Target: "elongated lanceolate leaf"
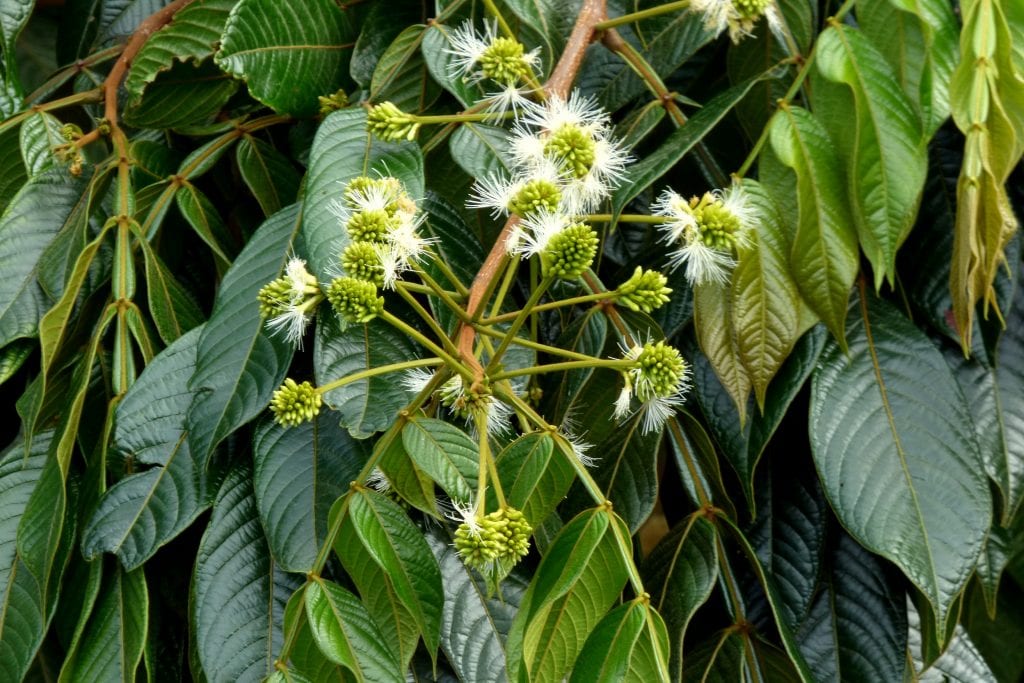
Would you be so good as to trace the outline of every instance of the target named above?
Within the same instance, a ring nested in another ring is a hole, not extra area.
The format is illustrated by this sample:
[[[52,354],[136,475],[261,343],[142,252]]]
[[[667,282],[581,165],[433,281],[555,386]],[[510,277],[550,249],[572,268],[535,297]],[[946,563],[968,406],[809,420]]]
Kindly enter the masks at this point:
[[[453,500],[467,503],[473,500],[480,457],[477,444],[463,431],[448,423],[433,418],[416,418],[409,421],[402,431],[402,440],[406,451],[419,468],[443,488]]]
[[[919,115],[897,82],[887,62],[859,30],[834,25],[821,34],[816,45],[816,68],[821,77],[813,80],[815,113],[830,131],[846,170],[850,205],[862,248],[872,265],[876,290],[885,279],[894,283],[896,251],[907,237],[913,224],[927,170],[927,153]]]
[[[614,609],[605,616],[588,638],[573,670],[570,683],[594,682],[611,683],[625,680],[668,681],[667,655],[668,641],[664,623],[646,600],[636,599]]]
[[[421,198],[424,194],[423,161],[419,146],[412,142],[386,143],[370,138],[366,130],[366,110],[357,107],[337,111],[325,118],[318,130],[312,146],[303,207],[303,237],[312,272],[325,281],[338,270],[338,258],[348,242],[347,234],[330,208],[341,200],[344,187],[355,176],[391,175],[402,181],[411,198]]]
[[[840,162],[822,125],[807,111],[798,107],[788,107],[780,110],[771,120],[770,145],[780,161],[795,171],[797,181],[796,198],[798,213],[790,256],[790,270],[804,299],[844,347],[844,325],[849,295],[858,267],[858,254],[855,228],[847,201]],[[793,201],[792,194],[774,197],[777,204]]]
[[[284,4],[275,0],[241,0],[232,10],[225,26],[216,60],[221,67],[236,77],[245,81],[253,97],[279,112],[302,116],[316,114],[319,96],[334,93],[344,77],[354,43],[346,41],[346,24],[341,11],[332,0],[295,0]]]
[[[335,416],[329,411],[323,411],[315,420],[295,426],[282,427],[268,417],[257,425],[253,440],[254,462],[254,485],[257,503],[273,556],[284,570],[298,572],[307,572],[313,569],[318,550],[327,536],[328,516],[331,506],[358,474],[369,453],[369,444],[354,439],[338,425]]]
[[[214,484],[201,459],[195,458],[189,447],[186,431],[186,414],[192,399],[187,387],[195,368],[196,350],[202,328],[196,328],[166,349],[149,364],[118,406],[113,448],[139,464],[156,466],[122,479],[104,494],[83,532],[82,553],[89,560],[104,552],[115,553],[128,570],[138,568],[161,547],[188,526],[212,501]]]
[[[945,652],[926,669],[921,659],[921,653],[923,641],[921,615],[914,607],[909,597],[907,601],[908,641],[908,654],[912,660],[907,665],[913,665],[916,678],[923,683],[994,683],[998,680],[962,625],[957,624],[954,633]]]
[[[421,24],[414,24],[405,28],[384,51],[374,68],[370,85],[370,100],[374,102],[391,101],[403,111],[421,112],[431,105],[440,94],[441,90],[429,74],[421,50],[424,35],[427,27]],[[394,6],[378,5],[386,21],[393,21]],[[360,37],[368,34],[365,28]]]
[[[199,338],[195,373],[188,384],[194,395],[187,419],[189,445],[194,456],[205,463],[215,446],[227,435],[256,416],[269,403],[272,393],[282,382],[293,352],[291,344],[278,336],[270,335],[265,329],[256,300],[257,293],[266,283],[280,276],[298,230],[298,207],[293,205],[270,217],[252,237],[222,281],[210,319]]]
[[[259,519],[252,484],[252,468],[238,461],[223,483],[217,497],[210,523],[200,543],[193,581],[191,608],[191,622],[196,631],[199,658],[206,676],[211,683],[261,680],[273,671],[273,661],[283,644],[283,615],[288,598],[303,583],[299,577],[283,572],[272,559]]]
[[[392,649],[393,644],[386,642],[364,606],[348,591],[332,582],[322,580],[312,582],[305,591],[305,604],[308,621],[314,638],[325,656],[352,672],[357,681],[403,681],[404,677],[400,673],[396,654]]]
[[[270,216],[295,200],[300,182],[300,177],[289,159],[266,142],[251,136],[246,136],[240,141],[236,150],[236,159],[241,176],[255,197],[266,216]]]
[[[809,428],[815,461],[825,492],[845,528],[869,549],[893,561],[926,596],[940,625],[946,625],[950,609],[975,567],[991,520],[991,498],[968,408],[944,360],[927,338],[889,304],[868,295],[854,306],[846,329],[850,347],[848,358],[834,343],[823,353],[814,377]]]
[[[740,358],[737,340],[733,327],[732,299],[730,288],[726,285],[710,282],[697,287],[694,291],[694,327],[700,348],[712,367],[721,385],[729,394],[738,413],[740,427],[746,422],[747,405],[752,386],[750,375]]]

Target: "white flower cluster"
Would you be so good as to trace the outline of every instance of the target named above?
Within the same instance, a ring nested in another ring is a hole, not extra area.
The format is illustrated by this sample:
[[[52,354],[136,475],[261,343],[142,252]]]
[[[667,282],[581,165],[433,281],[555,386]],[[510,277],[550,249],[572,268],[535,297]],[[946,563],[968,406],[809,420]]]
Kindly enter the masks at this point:
[[[500,89],[487,93],[488,111],[501,118],[509,110],[517,111],[529,104],[528,95],[532,92],[530,84],[536,81],[536,72],[540,65],[540,48],[527,52],[522,44],[511,38],[498,36],[497,21],[485,22],[483,34],[476,32],[471,21],[466,21],[449,36],[450,48],[445,51],[452,56],[452,67],[466,82],[495,84]]]
[[[300,346],[313,311],[323,298],[316,277],[307,271],[304,259],[292,257],[287,262],[283,276],[272,281],[262,288],[258,294],[261,315],[266,319],[266,324],[273,334],[283,334],[287,341]]]

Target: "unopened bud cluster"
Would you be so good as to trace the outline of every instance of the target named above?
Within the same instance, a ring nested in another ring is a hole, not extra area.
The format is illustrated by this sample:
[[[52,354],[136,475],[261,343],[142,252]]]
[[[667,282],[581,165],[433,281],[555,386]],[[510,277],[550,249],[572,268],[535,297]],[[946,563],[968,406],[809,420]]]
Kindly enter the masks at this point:
[[[667,303],[672,290],[667,285],[667,279],[662,273],[652,270],[646,270],[638,266],[631,277],[616,290],[616,301],[635,311],[649,313]]]
[[[275,421],[284,426],[295,426],[314,419],[319,412],[322,402],[321,396],[309,382],[296,383],[293,379],[287,378],[284,383],[272,396],[270,407],[275,417]]]
[[[466,565],[481,571],[489,570],[495,564],[512,566],[529,553],[529,540],[533,530],[520,511],[509,507],[504,507],[496,511],[461,523],[455,533],[454,545]]]

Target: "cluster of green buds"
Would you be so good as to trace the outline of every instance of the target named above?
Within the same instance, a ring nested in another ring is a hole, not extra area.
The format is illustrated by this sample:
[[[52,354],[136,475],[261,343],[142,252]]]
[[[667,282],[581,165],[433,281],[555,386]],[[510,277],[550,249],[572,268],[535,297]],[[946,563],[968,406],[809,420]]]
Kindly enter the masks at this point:
[[[322,402],[321,394],[307,381],[297,383],[289,377],[279,389],[274,392],[270,403],[270,407],[276,422],[284,426],[296,426],[304,422],[311,421],[318,415]]]
[[[648,313],[660,308],[663,304],[668,302],[672,289],[667,286],[667,278],[662,273],[652,270],[646,270],[638,266],[631,277],[616,289],[616,301],[626,306],[634,311]]]
[[[489,92],[487,98],[489,111],[501,116],[511,108],[517,111],[531,104],[525,97],[535,85],[540,53],[539,48],[528,52],[523,44],[511,37],[498,36],[497,22],[485,22],[483,33],[477,32],[470,20],[450,33],[449,39],[450,45],[445,51],[450,57],[450,64],[455,73],[471,84],[486,82],[498,86],[497,92]]]
[[[349,102],[347,94],[344,89],[340,89],[331,95],[318,97],[319,109],[319,115],[325,116],[335,111],[339,110],[348,106]]]
[[[390,141],[415,140],[421,124],[414,115],[405,113],[389,100],[370,107],[367,116],[367,128],[369,132],[381,140]]]
[[[744,37],[751,35],[755,26],[763,17],[767,20],[770,30],[778,34],[781,28],[781,16],[774,0],[691,0],[689,7],[691,11],[703,14],[705,27],[717,35],[728,29],[732,42],[737,43]]]
[[[276,333],[282,333],[289,342],[301,345],[307,326],[318,305],[324,298],[315,276],[307,271],[304,260],[297,258],[290,258],[286,265],[284,275],[268,283],[257,294],[260,312],[270,330]]]
[[[741,188],[736,185],[723,192],[708,192],[688,200],[670,189],[664,191],[653,206],[655,214],[665,219],[660,227],[665,242],[676,248],[668,254],[671,267],[685,266],[687,279],[696,286],[712,281],[721,284],[727,282],[740,250],[746,243],[747,231],[752,227],[753,213]]]
[[[643,344],[635,344],[624,351],[624,359],[631,361],[630,366],[623,374],[624,385],[615,406],[615,417],[621,418],[631,412],[633,399],[638,400],[643,418],[643,432],[648,433],[660,427],[682,403],[686,391],[689,387],[689,368],[678,349],[662,341],[653,342],[649,341]]]
[[[493,571],[497,565],[506,572],[528,554],[533,530],[521,511],[504,505],[496,511],[482,516],[475,511],[463,511],[463,520],[455,532],[454,545],[466,565],[483,573]]]

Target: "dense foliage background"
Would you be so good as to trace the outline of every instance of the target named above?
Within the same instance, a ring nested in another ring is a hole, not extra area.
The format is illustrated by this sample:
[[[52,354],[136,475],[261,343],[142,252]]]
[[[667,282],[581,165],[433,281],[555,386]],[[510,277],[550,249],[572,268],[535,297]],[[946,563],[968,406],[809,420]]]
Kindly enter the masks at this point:
[[[7,431],[0,460],[0,680],[447,680],[1020,681],[1024,668],[1024,300],[1016,214],[1024,205],[1019,164],[1024,147],[1024,4],[1016,0],[690,0],[436,0],[0,0],[0,388]],[[566,97],[572,87],[604,108],[632,161],[585,220],[602,238],[591,270],[547,286],[537,259],[482,277],[506,218],[466,206],[475,181],[515,167],[510,117],[482,116],[488,86],[458,71],[452,39],[467,20],[539,52],[526,83]],[[415,203],[438,258],[420,270],[443,284],[385,293],[385,315],[345,326],[325,302],[302,349],[266,327],[256,295],[299,256],[326,289],[347,241],[335,205],[355,177],[396,176]],[[373,375],[384,364],[434,364],[422,335],[452,351],[480,280],[505,299],[489,313],[497,340],[531,296],[506,374],[531,378],[511,387],[512,429],[482,437],[428,392],[414,403],[397,375]],[[656,200],[668,186],[685,197],[741,187],[756,218],[726,285],[689,284],[686,268],[669,268]],[[458,523],[441,512],[471,490],[485,462],[533,527],[529,553],[495,589],[452,546]],[[683,350],[693,386],[666,424],[643,429],[643,411],[612,417],[622,380],[609,362],[643,340],[664,340]],[[267,407],[285,377],[323,386],[364,371],[369,375],[325,392],[318,416],[289,429]],[[622,286],[638,268],[664,272],[673,293],[662,307],[629,305]],[[401,111],[371,135],[366,124],[386,101]],[[563,361],[559,349],[582,361],[541,374],[530,368]],[[577,461],[569,440],[593,446]]]

